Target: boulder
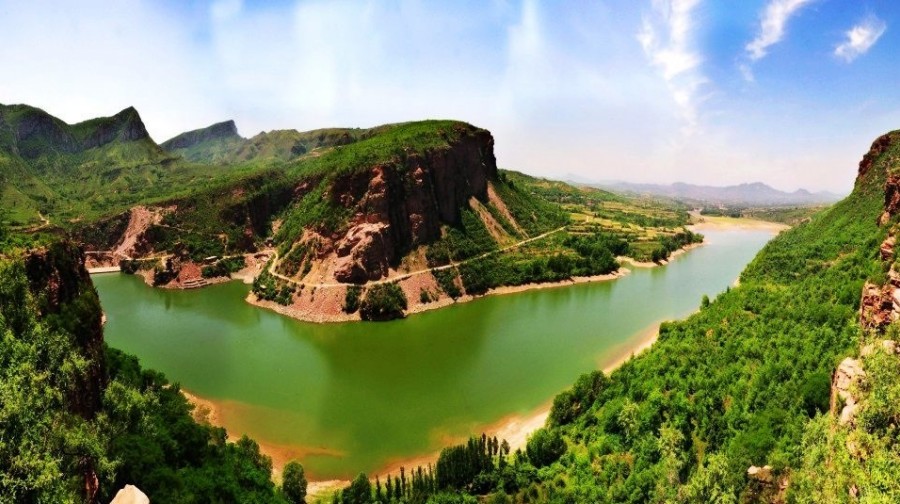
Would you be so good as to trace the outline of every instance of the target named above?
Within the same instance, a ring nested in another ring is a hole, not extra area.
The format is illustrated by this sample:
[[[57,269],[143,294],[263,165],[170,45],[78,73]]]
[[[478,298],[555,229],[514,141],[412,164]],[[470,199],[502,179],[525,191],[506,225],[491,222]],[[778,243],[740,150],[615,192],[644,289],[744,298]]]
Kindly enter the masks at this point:
[[[764,483],[773,483],[772,466],[766,465],[762,467],[755,466],[751,466],[747,471],[748,478]]]
[[[129,484],[119,490],[113,499],[110,504],[150,504],[150,498],[135,486]]]

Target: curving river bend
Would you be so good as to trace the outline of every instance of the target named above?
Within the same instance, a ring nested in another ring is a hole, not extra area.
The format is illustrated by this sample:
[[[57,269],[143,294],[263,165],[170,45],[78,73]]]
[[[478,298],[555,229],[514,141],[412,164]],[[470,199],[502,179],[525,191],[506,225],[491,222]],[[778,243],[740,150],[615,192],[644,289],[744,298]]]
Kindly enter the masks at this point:
[[[620,280],[485,298],[387,323],[309,324],[251,306],[243,301],[250,287],[235,281],[194,291],[170,291],[146,287],[140,278],[116,274],[93,276],[108,320],[104,335],[110,345],[138,356],[145,367],[157,369],[192,393],[216,402],[221,420],[233,437],[245,433],[286,456],[299,458],[313,479],[348,478],[363,470],[373,475],[393,463],[428,454],[510,416],[532,413],[574,382],[581,373],[608,366],[630,352],[660,321],[682,318],[698,308],[702,294],[712,297],[732,284],[743,268],[774,234],[767,230],[702,230],[709,243],[680,256],[662,268],[638,269]]]

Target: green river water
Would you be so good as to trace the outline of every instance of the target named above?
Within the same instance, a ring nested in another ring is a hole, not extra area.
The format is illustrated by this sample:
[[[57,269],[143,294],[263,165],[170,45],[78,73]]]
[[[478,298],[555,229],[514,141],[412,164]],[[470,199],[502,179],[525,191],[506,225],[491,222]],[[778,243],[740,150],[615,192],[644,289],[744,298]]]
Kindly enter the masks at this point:
[[[250,287],[236,281],[192,291],[172,291],[149,288],[137,277],[115,274],[93,276],[108,320],[104,335],[110,345],[138,356],[145,367],[157,369],[193,393],[222,405],[221,419],[233,436],[242,433],[297,455],[313,478],[347,478],[363,470],[372,474],[392,463],[435,452],[443,446],[508,417],[534,412],[585,372],[606,366],[623,356],[661,320],[683,318],[698,308],[702,294],[713,296],[730,286],[750,259],[773,235],[767,230],[704,231],[708,244],[682,255],[663,267],[648,269],[636,268],[629,276],[613,281],[489,297],[387,323],[306,324],[250,305],[243,301]]]

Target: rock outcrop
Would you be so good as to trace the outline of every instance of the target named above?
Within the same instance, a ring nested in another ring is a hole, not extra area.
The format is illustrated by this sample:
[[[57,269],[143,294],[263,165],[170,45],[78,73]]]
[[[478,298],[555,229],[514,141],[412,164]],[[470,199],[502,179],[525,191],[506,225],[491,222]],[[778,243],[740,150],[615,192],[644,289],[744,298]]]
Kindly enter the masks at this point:
[[[857,181],[867,174],[878,158],[880,156],[886,152],[898,135],[898,132],[891,132],[881,136],[874,141],[871,146],[869,151],[864,155],[859,164]]]
[[[119,490],[113,499],[110,504],[150,504],[149,498],[138,487],[131,485],[126,485],[125,487]]]
[[[898,318],[900,303],[900,290],[890,284],[881,287],[867,282],[863,288],[860,305],[859,316],[860,325],[864,328],[870,330],[881,330]]]
[[[884,188],[884,211],[880,217],[879,224],[883,225],[887,224],[890,219],[900,211],[900,175],[890,174],[887,177]]]
[[[895,240],[895,236],[889,236],[885,240],[880,247],[880,253],[882,261],[892,261],[894,257]]]
[[[81,149],[85,150],[95,148],[117,141],[122,142],[130,142],[150,138],[137,110],[133,107],[129,107],[112,117],[93,120],[78,124],[73,127],[77,130],[85,130],[86,134],[81,139]]]
[[[836,371],[833,379],[832,390],[832,411],[836,412],[838,406],[841,406],[839,417],[839,421],[841,425],[851,424],[854,420],[859,407],[857,393],[857,388],[866,375],[859,360],[848,357],[841,362]]]

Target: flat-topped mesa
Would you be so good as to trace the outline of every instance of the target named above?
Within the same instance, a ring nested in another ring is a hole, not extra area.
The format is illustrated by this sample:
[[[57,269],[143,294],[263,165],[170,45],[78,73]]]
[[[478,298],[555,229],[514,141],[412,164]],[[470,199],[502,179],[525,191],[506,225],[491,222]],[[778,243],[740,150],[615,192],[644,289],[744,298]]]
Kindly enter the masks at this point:
[[[461,223],[461,211],[473,197],[483,202],[488,202],[488,182],[497,176],[493,137],[489,132],[466,125],[466,131],[446,148],[409,153],[400,163],[377,164],[364,171],[335,180],[329,195],[352,213],[345,229],[333,232],[330,236],[319,237],[317,256],[326,260],[325,267],[338,282],[360,283],[384,278],[410,250],[440,239],[442,224],[457,225]]]
[[[241,140],[242,138],[238,133],[234,120],[227,120],[202,128],[182,133],[160,144],[162,148],[168,151],[179,149],[186,149],[208,141],[227,139]]]

